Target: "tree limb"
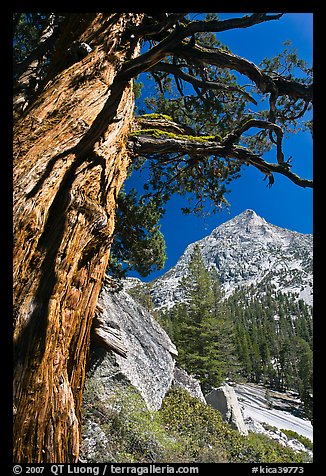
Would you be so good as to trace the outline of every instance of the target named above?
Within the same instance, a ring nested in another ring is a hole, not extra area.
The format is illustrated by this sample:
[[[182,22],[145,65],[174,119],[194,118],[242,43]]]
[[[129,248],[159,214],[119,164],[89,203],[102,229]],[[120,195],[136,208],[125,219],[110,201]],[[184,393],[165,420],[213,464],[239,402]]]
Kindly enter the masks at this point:
[[[202,20],[192,21],[183,26],[183,32],[182,39],[200,32],[220,32],[238,28],[247,28],[260,23],[273,20],[278,20],[285,13],[272,14],[268,15],[267,13],[252,13],[254,14],[244,16],[240,18],[233,18],[225,20],[212,20],[208,21]],[[156,35],[165,31],[175,23],[179,19],[185,16],[186,12],[181,14],[172,14],[165,20],[153,26],[145,25],[141,25],[131,28],[133,32],[141,34],[144,36],[149,36]]]
[[[279,19],[284,14],[258,14],[254,14],[245,16],[241,18],[236,18],[227,20],[197,21],[191,22],[186,25],[177,24],[175,29],[166,37],[162,41],[145,53],[125,63],[119,74],[123,80],[128,80],[149,69],[174,50],[186,38],[200,32],[208,32],[206,31],[217,32],[224,31],[235,28],[246,28],[262,22]]]
[[[289,80],[281,77],[273,78],[262,71],[252,62],[248,60],[218,48],[206,48],[199,46],[192,47],[184,42],[173,49],[173,53],[187,60],[196,60],[200,65],[208,64],[223,68],[232,69],[240,73],[245,75],[254,82],[258,89],[263,93],[278,91],[278,95],[288,95],[292,97],[305,99],[311,102],[312,96],[312,85],[306,85],[293,80]]]
[[[246,92],[239,87],[232,86],[218,82],[206,80],[201,80],[192,75],[186,73],[179,67],[168,63],[160,62],[155,65],[149,69],[149,72],[158,72],[158,71],[170,73],[190,83],[194,86],[212,90],[220,90],[228,92],[236,92],[244,96],[248,100],[256,105],[257,105],[257,101],[251,96]]]
[[[223,145],[231,145],[238,141],[243,133],[251,128],[255,127],[269,130],[275,132],[277,137],[276,143],[277,147],[277,160],[279,164],[285,164],[284,159],[284,155],[282,151],[282,146],[283,132],[281,127],[276,124],[269,121],[261,120],[251,119],[247,121],[242,125],[238,128],[234,130],[225,137],[221,143]]]
[[[313,180],[303,179],[291,171],[287,163],[283,162],[275,164],[266,161],[250,150],[244,147],[236,145],[226,145],[211,138],[206,139],[203,137],[175,135],[152,129],[140,131],[129,138],[129,146],[135,155],[152,154],[160,154],[160,158],[165,154],[178,153],[182,153],[194,156],[204,157],[214,156],[237,160],[244,164],[251,164],[270,178],[270,183],[273,183],[273,173],[277,173],[285,176],[291,180],[295,184],[305,188],[313,188]]]

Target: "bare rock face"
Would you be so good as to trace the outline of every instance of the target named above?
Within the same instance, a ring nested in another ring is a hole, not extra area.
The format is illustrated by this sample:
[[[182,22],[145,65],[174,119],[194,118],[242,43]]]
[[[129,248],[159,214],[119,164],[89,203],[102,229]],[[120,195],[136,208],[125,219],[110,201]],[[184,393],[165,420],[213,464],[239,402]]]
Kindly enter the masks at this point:
[[[142,405],[149,410],[158,410],[167,392],[172,385],[184,387],[191,395],[205,401],[198,381],[191,377],[186,372],[175,367],[176,348],[166,333],[154,318],[124,290],[113,293],[110,284],[107,280],[99,296],[93,327],[92,349],[90,363],[85,384],[83,407],[82,447],[79,461],[87,462],[104,461],[110,460],[110,437],[106,425],[113,414],[119,410],[120,401],[124,399],[132,406],[132,398],[129,402],[130,389],[142,397]]]
[[[104,286],[99,297],[96,318],[94,322],[94,336],[98,346],[93,359],[93,363],[87,379],[96,379],[96,387],[107,396],[114,388],[117,382],[131,385],[139,391],[149,409],[158,409],[167,391],[170,387],[174,377],[175,357],[178,351],[166,333],[149,313],[124,290],[112,293],[107,286]]]
[[[173,387],[181,387],[187,390],[190,395],[200,400],[201,402],[206,404],[206,401],[200,386],[199,381],[190,375],[184,370],[177,367],[176,366],[174,370]]]
[[[220,387],[211,391],[205,398],[207,403],[222,414],[223,419],[231,425],[235,429],[239,431],[243,435],[248,435],[248,431],[246,427],[236,395],[234,390],[229,384],[225,384]]]

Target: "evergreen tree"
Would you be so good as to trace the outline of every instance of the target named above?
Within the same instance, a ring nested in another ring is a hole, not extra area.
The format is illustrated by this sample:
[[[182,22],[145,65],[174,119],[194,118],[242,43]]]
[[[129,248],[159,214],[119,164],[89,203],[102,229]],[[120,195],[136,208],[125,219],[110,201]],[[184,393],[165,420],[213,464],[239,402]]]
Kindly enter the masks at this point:
[[[313,422],[313,353],[308,343],[303,339],[299,337],[295,337],[295,349],[296,357],[295,361],[296,365],[296,388],[303,403],[306,416]]]
[[[187,301],[178,305],[164,315],[163,321],[167,331],[177,345],[179,352],[179,364],[199,378],[205,390],[218,385],[226,378],[237,379],[240,374],[249,381],[261,383],[282,391],[289,389],[296,391],[302,400],[307,416],[312,420],[312,319],[311,308],[302,301],[297,301],[296,297],[283,294],[266,285],[259,291],[253,286],[247,289],[239,289],[227,300],[223,299],[223,294],[216,269],[206,270],[199,247],[196,246],[189,262],[189,273],[181,282]]]
[[[180,284],[185,294],[185,302],[176,306],[164,315],[169,323],[173,323],[172,335],[179,351],[178,363],[189,372],[199,379],[205,392],[219,385],[228,377],[234,378],[238,370],[238,365],[233,337],[233,325],[227,314],[225,306],[221,303],[222,291],[216,272],[207,270],[203,261],[199,246],[197,244],[190,258],[187,276],[182,279]]]

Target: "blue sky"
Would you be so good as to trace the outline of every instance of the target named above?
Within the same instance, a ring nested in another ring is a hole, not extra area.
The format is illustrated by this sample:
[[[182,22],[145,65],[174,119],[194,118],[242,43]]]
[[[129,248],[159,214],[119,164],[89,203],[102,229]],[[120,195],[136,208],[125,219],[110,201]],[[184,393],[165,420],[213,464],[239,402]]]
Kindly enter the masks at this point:
[[[230,184],[231,192],[226,195],[230,208],[204,219],[191,215],[182,215],[180,207],[188,205],[182,197],[174,197],[169,203],[165,214],[161,222],[161,230],[165,236],[168,258],[163,270],[151,274],[143,280],[149,281],[162,274],[174,265],[185,249],[188,244],[198,240],[211,233],[213,229],[247,209],[252,209],[272,224],[303,233],[313,233],[313,195],[311,189],[303,189],[295,185],[284,177],[276,175],[274,184],[271,188],[267,188],[262,174],[252,167],[245,167],[241,177]],[[284,49],[283,42],[290,39],[293,45],[298,50],[298,56],[311,65],[313,50],[313,13],[286,13],[280,20],[267,22],[247,29],[240,29],[218,33],[218,39],[229,47],[233,53],[244,57],[257,64],[265,57],[276,55]],[[293,156],[293,171],[306,178],[312,178],[312,165],[313,147],[311,135],[307,133],[300,133],[284,139],[283,149],[285,157]],[[137,177],[131,177],[127,183],[127,187],[138,187]],[[223,13],[219,15],[221,19],[244,15],[235,13],[229,14]],[[139,276],[134,272],[130,272],[130,276]]]

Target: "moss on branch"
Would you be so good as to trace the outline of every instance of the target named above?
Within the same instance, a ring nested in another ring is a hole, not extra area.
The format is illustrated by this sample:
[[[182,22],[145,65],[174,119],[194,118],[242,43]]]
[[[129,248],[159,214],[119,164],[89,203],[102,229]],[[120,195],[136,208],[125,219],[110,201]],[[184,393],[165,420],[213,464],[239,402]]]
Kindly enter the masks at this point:
[[[149,135],[156,139],[160,138],[165,137],[177,140],[189,141],[205,143],[205,142],[212,141],[220,142],[222,137],[210,135],[206,136],[197,136],[182,134],[178,134],[166,131],[161,130],[156,128],[149,128],[147,129],[142,129],[131,133],[129,137],[135,137],[143,135]]]
[[[173,121],[173,119],[171,116],[163,114],[155,113],[147,113],[149,114],[144,114],[137,119],[141,119],[143,118],[148,119],[163,119],[169,121]]]

